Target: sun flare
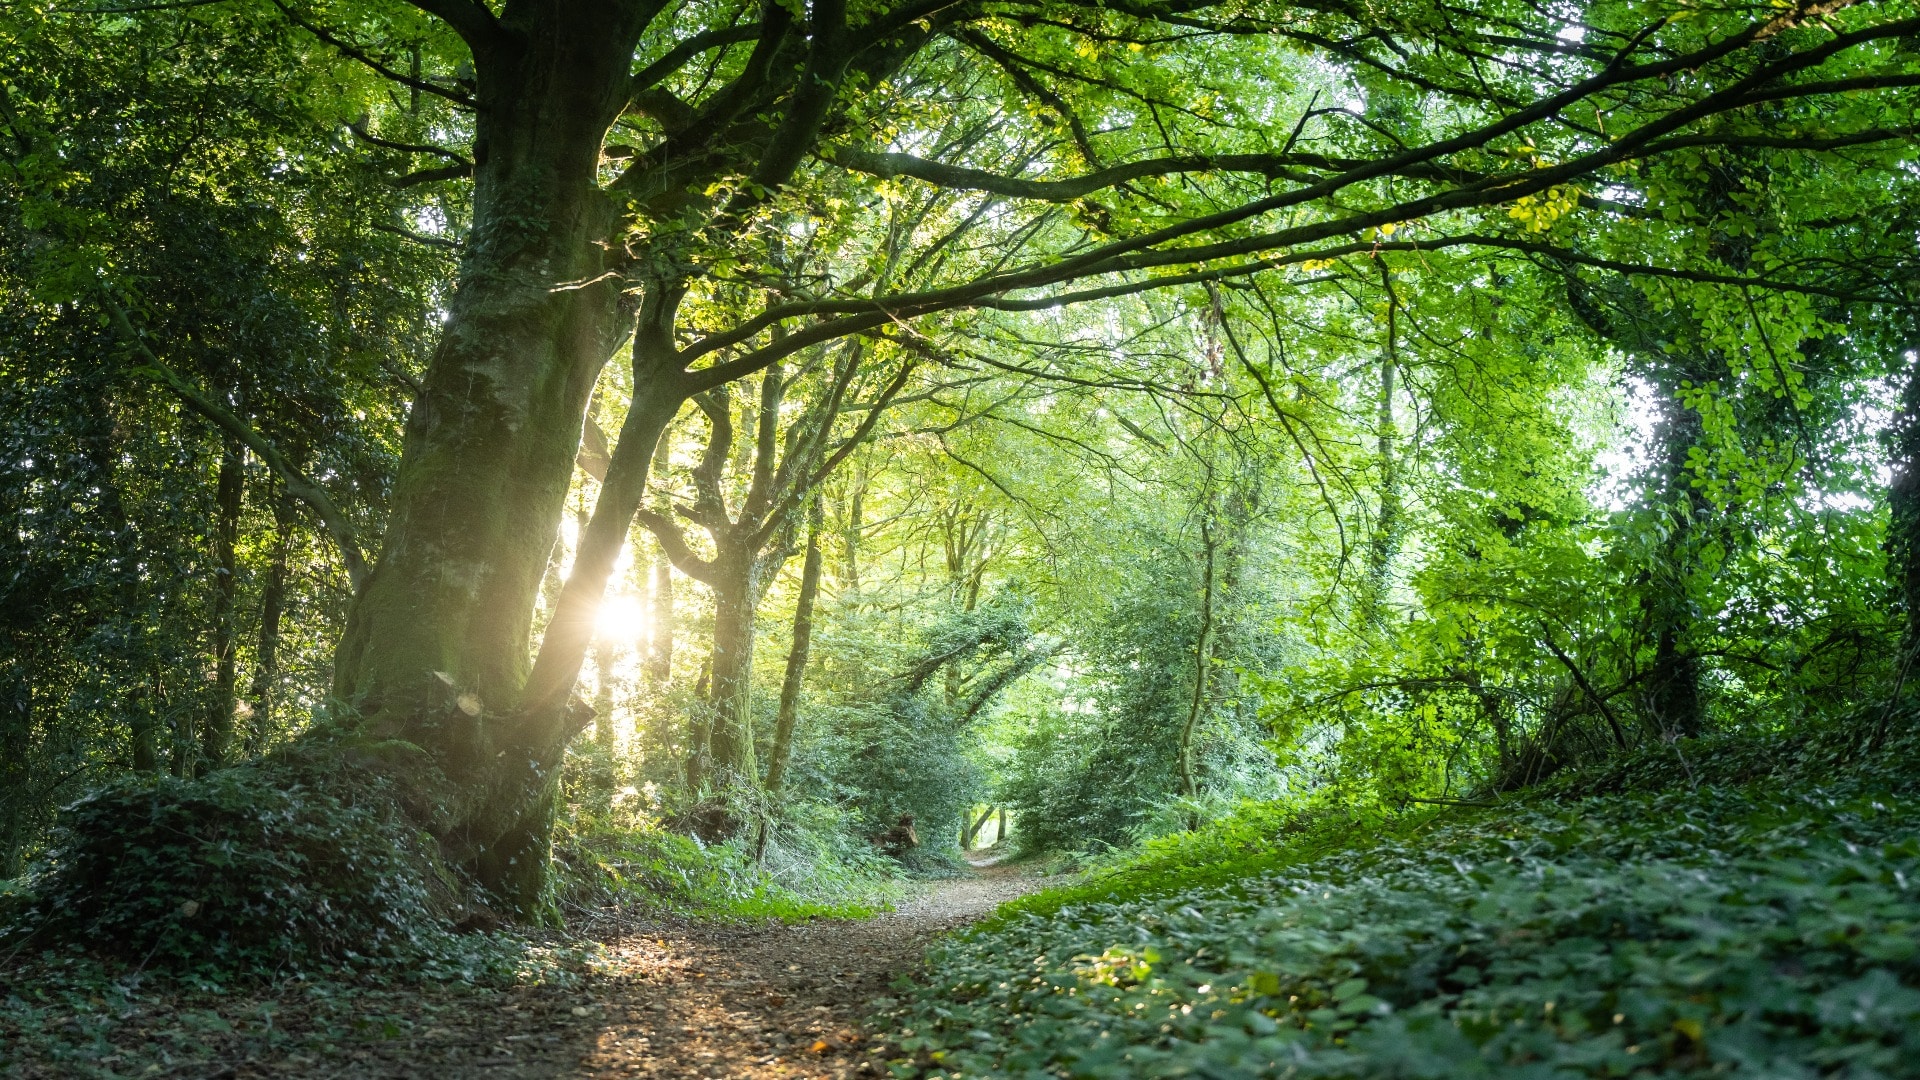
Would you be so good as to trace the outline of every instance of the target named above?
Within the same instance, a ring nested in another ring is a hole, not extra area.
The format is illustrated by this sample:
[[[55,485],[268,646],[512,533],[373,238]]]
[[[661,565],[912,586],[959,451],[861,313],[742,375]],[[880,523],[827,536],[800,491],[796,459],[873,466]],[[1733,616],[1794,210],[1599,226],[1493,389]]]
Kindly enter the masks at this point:
[[[633,642],[642,639],[647,633],[650,620],[640,597],[630,594],[617,594],[606,598],[601,605],[595,620],[596,632],[601,639],[613,642]]]

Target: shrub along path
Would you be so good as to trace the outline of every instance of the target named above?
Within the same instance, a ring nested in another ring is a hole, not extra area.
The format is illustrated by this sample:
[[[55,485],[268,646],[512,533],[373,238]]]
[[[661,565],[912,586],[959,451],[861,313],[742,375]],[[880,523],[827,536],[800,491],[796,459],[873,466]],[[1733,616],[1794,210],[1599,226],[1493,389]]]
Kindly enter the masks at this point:
[[[119,1002],[74,1000],[0,1017],[0,1076],[30,1078],[167,1076],[219,1080],[296,1077],[354,1080],[430,1077],[466,1080],[645,1078],[833,1078],[880,1074],[867,1064],[869,1040],[859,1026],[898,974],[914,968],[932,936],[989,914],[999,903],[1038,887],[1039,881],[1006,866],[985,866],[969,877],[932,883],[896,910],[870,919],[742,926],[705,922],[624,922],[610,917],[584,929],[606,952],[571,984],[490,989],[453,984],[357,985],[351,982],[289,983],[261,993],[142,993]],[[0,972],[0,1002],[20,991]]]

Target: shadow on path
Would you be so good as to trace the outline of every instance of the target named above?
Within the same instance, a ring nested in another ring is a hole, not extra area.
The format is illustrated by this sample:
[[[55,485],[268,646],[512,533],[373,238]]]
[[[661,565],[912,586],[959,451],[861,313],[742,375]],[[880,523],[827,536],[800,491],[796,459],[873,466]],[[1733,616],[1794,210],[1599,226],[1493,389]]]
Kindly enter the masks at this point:
[[[205,1077],[309,1076],[343,1080],[431,1077],[455,1080],[534,1080],[538,1078],[717,1078],[837,1078],[884,1074],[867,1060],[870,1040],[859,1024],[896,975],[913,968],[932,937],[988,914],[1001,903],[1042,884],[1013,867],[980,863],[970,877],[923,884],[895,911],[864,920],[822,920],[794,925],[731,926],[689,922],[609,924],[595,935],[611,952],[609,971],[575,988],[531,987],[467,996],[460,1007],[432,1009],[431,1018],[402,1038],[357,1038],[328,1052],[234,1064]]]

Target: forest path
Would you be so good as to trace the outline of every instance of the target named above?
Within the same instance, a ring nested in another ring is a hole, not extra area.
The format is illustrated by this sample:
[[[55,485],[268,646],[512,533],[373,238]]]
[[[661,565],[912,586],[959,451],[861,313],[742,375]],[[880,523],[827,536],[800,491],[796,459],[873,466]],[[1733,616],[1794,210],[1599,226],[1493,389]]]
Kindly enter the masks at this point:
[[[611,954],[609,972],[572,989],[525,986],[437,1015],[434,1025],[402,1039],[360,1044],[344,1059],[316,1061],[300,1075],[351,1078],[445,1077],[460,1080],[598,1080],[622,1077],[697,1080],[836,1078],[881,1074],[866,1064],[869,1041],[860,1024],[897,974],[912,969],[933,936],[985,916],[1002,902],[1040,887],[1042,881],[1006,865],[981,865],[968,877],[927,883],[891,912],[863,920],[822,920],[793,925],[732,926],[690,922],[635,925],[599,935]]]

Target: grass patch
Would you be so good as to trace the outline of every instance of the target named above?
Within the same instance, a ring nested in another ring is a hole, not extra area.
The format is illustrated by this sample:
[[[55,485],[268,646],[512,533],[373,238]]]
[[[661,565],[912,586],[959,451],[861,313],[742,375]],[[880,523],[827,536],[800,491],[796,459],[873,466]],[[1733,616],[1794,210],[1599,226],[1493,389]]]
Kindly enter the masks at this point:
[[[1095,862],[1070,883],[1011,900],[977,928],[986,933],[1022,917],[1047,917],[1069,907],[1092,903],[1117,903],[1198,888],[1230,886],[1279,866],[1307,861],[1350,844],[1355,833],[1386,835],[1419,829],[1434,815],[1393,815],[1353,808],[1336,809],[1287,803],[1248,803],[1230,816],[1210,823],[1198,831],[1156,838],[1123,854]]]

